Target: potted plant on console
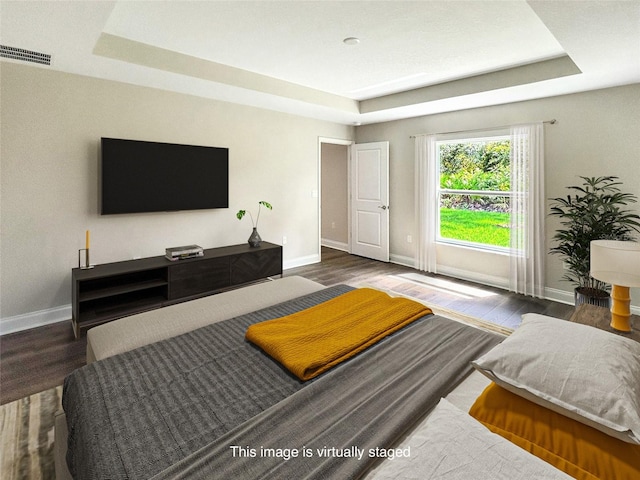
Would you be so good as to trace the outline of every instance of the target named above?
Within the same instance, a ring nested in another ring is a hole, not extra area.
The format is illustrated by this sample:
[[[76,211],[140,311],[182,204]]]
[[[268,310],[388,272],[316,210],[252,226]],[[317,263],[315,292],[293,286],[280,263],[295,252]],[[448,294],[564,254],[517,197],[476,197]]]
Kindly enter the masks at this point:
[[[575,284],[574,297],[576,306],[585,303],[609,307],[610,298],[607,284],[590,276],[590,241],[595,240],[613,240],[632,241],[632,231],[640,232],[640,216],[625,208],[630,203],[636,203],[637,199],[633,194],[621,192],[618,186],[622,184],[614,175],[600,177],[580,177],[583,181],[582,185],[566,187],[576,194],[552,199],[550,215],[558,217],[562,227],[557,229],[553,239],[558,244],[549,251],[565,258],[565,274],[562,278]]]
[[[254,218],[250,211],[244,210],[239,210],[235,216],[240,220],[248,213],[250,218],[251,218],[253,229],[252,233],[248,240],[251,247],[259,247],[262,240],[260,236],[257,231],[257,227],[260,216],[261,208],[263,206],[271,211],[273,207],[271,204],[265,201],[259,201],[258,204],[259,206],[257,215],[254,222]]]

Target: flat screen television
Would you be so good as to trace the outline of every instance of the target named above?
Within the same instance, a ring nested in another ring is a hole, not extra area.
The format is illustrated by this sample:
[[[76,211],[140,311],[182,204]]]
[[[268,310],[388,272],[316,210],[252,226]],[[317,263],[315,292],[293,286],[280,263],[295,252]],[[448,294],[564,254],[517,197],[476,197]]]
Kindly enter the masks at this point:
[[[228,149],[224,148],[108,138],[102,137],[101,142],[101,154],[100,207],[102,215],[113,214],[228,208]]]

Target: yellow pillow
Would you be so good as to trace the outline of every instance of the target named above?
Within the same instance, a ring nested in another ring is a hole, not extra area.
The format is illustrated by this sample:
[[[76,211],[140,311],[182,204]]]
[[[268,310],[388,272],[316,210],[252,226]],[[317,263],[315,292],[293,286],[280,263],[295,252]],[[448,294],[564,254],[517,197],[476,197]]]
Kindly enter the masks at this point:
[[[602,479],[635,480],[640,479],[640,446],[619,440],[591,427],[527,400],[493,383],[482,393],[471,408],[469,413],[491,430],[577,479],[590,480]]]

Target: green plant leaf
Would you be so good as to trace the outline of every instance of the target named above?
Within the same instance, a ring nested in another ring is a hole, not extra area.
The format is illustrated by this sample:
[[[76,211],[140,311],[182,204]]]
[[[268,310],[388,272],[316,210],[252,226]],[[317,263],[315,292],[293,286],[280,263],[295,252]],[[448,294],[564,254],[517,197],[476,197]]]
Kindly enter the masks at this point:
[[[550,253],[565,257],[568,270],[562,278],[583,287],[605,289],[605,284],[592,278],[589,273],[590,265],[590,241],[604,239],[628,241],[634,240],[632,232],[640,232],[640,216],[629,210],[620,208],[630,203],[636,203],[637,199],[633,194],[621,192],[618,186],[623,185],[616,176],[580,177],[584,183],[580,186],[570,186],[566,188],[578,193],[565,197],[551,198],[549,215],[559,217],[562,228],[557,229],[552,239],[558,244],[550,249]]]

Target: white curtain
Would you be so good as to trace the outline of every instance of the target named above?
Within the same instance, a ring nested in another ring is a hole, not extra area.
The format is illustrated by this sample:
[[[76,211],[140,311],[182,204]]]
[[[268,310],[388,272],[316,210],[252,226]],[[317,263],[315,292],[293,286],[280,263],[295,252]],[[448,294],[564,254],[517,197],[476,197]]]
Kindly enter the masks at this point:
[[[437,194],[437,188],[439,177],[437,170],[437,164],[436,135],[417,135],[415,140],[415,222],[417,233],[415,241],[416,248],[415,267],[420,270],[428,272],[436,273],[436,236],[438,212],[439,208]]]
[[[545,233],[544,158],[544,141],[543,124],[538,124],[511,127],[511,180],[513,193],[511,213],[510,291],[536,297],[544,297],[544,277],[545,253],[544,249]]]

